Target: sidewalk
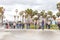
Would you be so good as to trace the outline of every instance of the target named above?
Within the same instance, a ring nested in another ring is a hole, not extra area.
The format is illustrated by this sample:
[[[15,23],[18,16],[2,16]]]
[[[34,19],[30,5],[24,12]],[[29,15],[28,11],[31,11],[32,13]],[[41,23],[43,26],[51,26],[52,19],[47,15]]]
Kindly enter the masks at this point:
[[[9,36],[5,36],[3,40],[60,40],[60,31],[54,31],[54,30],[45,30],[43,31],[43,30],[41,31],[41,30],[35,30],[35,29],[24,29],[24,30],[10,29],[10,30],[8,30],[8,32],[11,32],[13,34]],[[7,31],[7,30],[6,31]]]
[[[0,32],[0,40],[2,40],[6,35],[10,35],[12,33],[8,32]]]
[[[1,26],[0,25],[0,29],[5,29],[5,25]]]

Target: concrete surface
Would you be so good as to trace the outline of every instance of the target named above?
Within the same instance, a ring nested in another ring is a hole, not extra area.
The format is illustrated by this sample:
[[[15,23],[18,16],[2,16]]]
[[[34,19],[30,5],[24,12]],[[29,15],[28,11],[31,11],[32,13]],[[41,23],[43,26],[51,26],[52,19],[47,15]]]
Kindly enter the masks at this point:
[[[5,36],[10,35],[10,32],[0,32],[0,40],[2,40]]]
[[[29,29],[28,31],[27,29],[21,30],[23,29],[19,30],[15,29],[14,31],[14,29],[8,30],[10,29],[6,29],[5,32],[10,32],[10,35],[5,36],[3,39],[4,40],[60,40],[60,31],[58,30],[43,30],[45,31],[41,30]]]

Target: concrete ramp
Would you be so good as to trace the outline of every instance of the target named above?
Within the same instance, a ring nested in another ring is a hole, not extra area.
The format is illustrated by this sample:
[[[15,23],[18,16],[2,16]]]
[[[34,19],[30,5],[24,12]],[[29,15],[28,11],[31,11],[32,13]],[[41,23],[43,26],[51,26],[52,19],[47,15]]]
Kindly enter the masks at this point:
[[[11,31],[5,31],[7,32],[11,32],[11,35],[4,36],[6,37],[2,40],[60,40],[60,31],[48,30],[43,30],[45,31],[41,30],[13,30],[15,31],[9,30]]]

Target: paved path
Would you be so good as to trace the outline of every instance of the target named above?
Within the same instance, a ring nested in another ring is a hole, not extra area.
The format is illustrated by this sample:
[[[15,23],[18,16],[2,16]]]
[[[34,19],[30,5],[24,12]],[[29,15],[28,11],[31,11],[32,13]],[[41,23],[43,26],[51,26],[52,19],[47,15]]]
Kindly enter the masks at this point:
[[[15,29],[17,30],[11,29],[13,30],[5,30],[5,32],[10,32],[11,34],[12,35],[8,35],[3,38],[3,40],[60,40],[60,31],[59,30],[55,31],[57,30],[43,30],[45,31],[41,30],[32,30],[34,29],[26,30],[27,29],[23,30],[19,30]]]
[[[2,40],[5,36],[10,35],[10,32],[0,32],[0,40]]]

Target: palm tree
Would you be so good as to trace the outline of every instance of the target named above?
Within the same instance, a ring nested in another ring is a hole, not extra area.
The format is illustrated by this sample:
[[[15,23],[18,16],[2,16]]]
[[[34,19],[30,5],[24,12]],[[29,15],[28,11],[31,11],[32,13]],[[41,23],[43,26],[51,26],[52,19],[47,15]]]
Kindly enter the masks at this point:
[[[3,9],[2,11],[3,7],[0,7],[0,13],[4,12],[3,11]]]
[[[60,16],[60,12],[57,12],[56,15],[57,16],[59,17]]]
[[[60,12],[60,2],[58,2],[57,4],[57,8]]]
[[[44,14],[44,12],[41,11],[40,14],[42,17]]]
[[[59,12],[56,13],[57,16],[59,17],[60,16],[60,2],[57,3],[57,10],[58,8]]]
[[[52,17],[55,21],[56,17],[54,14]]]
[[[19,15],[23,15],[23,13],[26,13],[24,11],[20,11],[19,14]]]
[[[33,11],[32,9],[28,9],[24,11],[29,15],[32,15]]]
[[[46,12],[49,14],[47,15],[50,15],[52,17],[53,12],[51,11]]]
[[[40,12],[40,16],[44,17],[45,18],[46,17],[45,10],[43,10]]]
[[[43,16],[45,19],[47,16],[46,12]]]
[[[5,11],[3,7],[0,7],[0,18],[2,22],[3,23],[3,15],[4,11]],[[1,18],[2,18],[2,19],[1,19]]]
[[[33,15],[37,15],[38,13],[38,11],[36,9],[34,12],[33,10]]]
[[[53,13],[52,11],[47,11],[47,20],[50,20],[51,21]]]

